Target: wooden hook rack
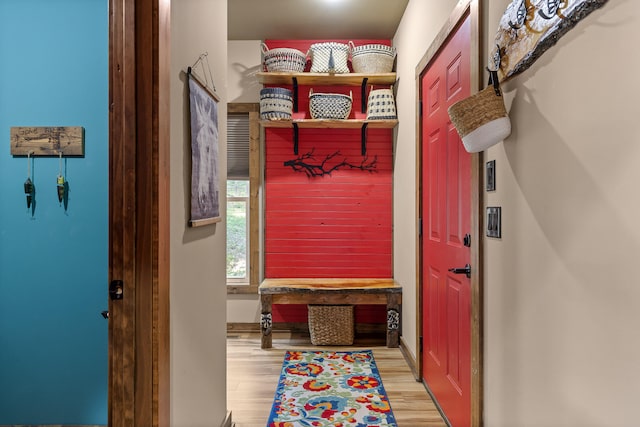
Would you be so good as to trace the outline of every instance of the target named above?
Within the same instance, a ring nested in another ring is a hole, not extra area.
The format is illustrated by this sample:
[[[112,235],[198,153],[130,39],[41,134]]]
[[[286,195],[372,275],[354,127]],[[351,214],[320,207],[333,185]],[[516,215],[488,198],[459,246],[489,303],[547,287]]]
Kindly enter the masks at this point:
[[[57,156],[67,157],[72,156],[84,156],[84,127],[10,127],[10,153],[14,156],[48,157]]]

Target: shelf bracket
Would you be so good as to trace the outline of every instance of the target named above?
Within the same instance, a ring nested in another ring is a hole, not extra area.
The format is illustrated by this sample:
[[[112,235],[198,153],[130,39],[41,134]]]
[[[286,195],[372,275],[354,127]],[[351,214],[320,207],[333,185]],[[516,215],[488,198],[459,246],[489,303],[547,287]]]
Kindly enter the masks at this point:
[[[368,123],[364,123],[361,129],[361,155],[364,156],[366,155],[366,140],[367,134],[366,134]]]
[[[298,112],[298,82],[297,77],[292,77],[293,95],[293,112]]]
[[[361,112],[366,114],[367,106],[366,89],[367,85],[368,79],[369,78],[365,77],[362,82],[361,89]]]
[[[299,135],[299,131],[298,124],[294,122],[293,125],[293,137],[294,145],[293,150],[295,155],[298,155],[298,147]]]

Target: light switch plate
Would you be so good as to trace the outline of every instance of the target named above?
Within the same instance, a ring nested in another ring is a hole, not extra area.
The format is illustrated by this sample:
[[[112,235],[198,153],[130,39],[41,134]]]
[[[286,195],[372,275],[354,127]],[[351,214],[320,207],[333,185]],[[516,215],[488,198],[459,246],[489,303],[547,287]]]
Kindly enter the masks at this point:
[[[496,180],[495,159],[490,161],[486,162],[485,186],[486,191],[495,191],[496,187]]]
[[[486,234],[488,237],[501,238],[501,207],[486,207]]]

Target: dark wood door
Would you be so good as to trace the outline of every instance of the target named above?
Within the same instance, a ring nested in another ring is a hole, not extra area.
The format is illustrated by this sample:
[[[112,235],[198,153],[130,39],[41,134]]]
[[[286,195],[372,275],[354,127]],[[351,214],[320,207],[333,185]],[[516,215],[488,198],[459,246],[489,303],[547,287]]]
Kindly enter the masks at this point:
[[[470,248],[466,246],[464,236],[470,232],[471,204],[471,157],[465,150],[447,112],[448,106],[470,95],[470,19],[468,16],[456,30],[428,68],[421,80],[423,111],[421,130],[422,134],[422,207],[423,229],[422,247],[423,343],[422,354],[423,378],[453,427],[471,426],[471,299],[470,280],[466,275],[450,272],[454,268],[462,268],[470,263]]]
[[[170,2],[157,0],[111,0],[109,30],[109,142],[109,280],[121,282],[122,299],[109,300],[109,427],[169,426],[169,144],[169,28]]]

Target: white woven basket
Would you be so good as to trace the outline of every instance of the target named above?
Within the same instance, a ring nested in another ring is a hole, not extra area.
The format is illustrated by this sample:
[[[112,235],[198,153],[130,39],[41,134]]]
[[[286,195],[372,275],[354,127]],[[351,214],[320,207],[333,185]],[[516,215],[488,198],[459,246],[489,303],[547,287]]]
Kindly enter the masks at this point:
[[[349,95],[333,93],[313,93],[313,89],[310,89],[309,96],[309,107],[311,115],[313,119],[335,119],[342,120],[347,118],[351,112],[352,104],[352,91]]]
[[[286,120],[291,119],[292,114],[293,98],[291,90],[284,88],[273,87],[271,88],[265,88],[260,91],[260,112],[262,120]]]
[[[391,87],[388,89],[374,89],[370,91],[368,99],[367,110],[367,120],[390,120],[397,119],[396,107],[394,97],[393,88]]]
[[[375,74],[378,73],[388,73],[392,71],[396,53],[395,47],[379,44],[369,44],[356,47],[351,40],[349,43],[352,59],[352,66],[355,73]]]
[[[511,123],[505,106],[496,71],[490,71],[491,77],[489,86],[470,96],[451,105],[448,109],[449,116],[459,135],[466,150],[470,153],[483,151],[508,137],[511,132]]]
[[[281,48],[269,49],[265,43],[261,43],[261,47],[263,54],[263,66],[265,71],[270,72],[303,72],[306,65],[306,55],[297,49],[289,48]]]
[[[350,71],[348,67],[349,47],[347,44],[332,42],[327,42],[323,43],[316,43],[311,45],[308,54],[311,59],[312,63],[310,71],[316,73],[334,73],[338,74],[349,73]]]

